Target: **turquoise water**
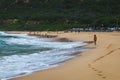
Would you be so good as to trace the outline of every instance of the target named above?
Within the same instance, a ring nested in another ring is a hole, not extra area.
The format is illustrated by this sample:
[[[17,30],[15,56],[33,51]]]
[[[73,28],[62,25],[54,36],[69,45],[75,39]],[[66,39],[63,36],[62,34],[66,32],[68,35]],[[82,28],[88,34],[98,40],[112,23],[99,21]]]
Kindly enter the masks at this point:
[[[27,74],[31,73],[35,71],[46,69],[58,66],[61,64],[57,64],[66,60],[67,60],[71,59],[75,57],[74,55],[68,55],[70,54],[81,51],[83,51],[83,49],[78,48],[74,48],[76,47],[86,45],[85,43],[79,42],[48,42],[49,39],[33,37],[34,36],[29,36],[25,34],[9,34],[2,32],[0,32],[0,80],[10,78]]]

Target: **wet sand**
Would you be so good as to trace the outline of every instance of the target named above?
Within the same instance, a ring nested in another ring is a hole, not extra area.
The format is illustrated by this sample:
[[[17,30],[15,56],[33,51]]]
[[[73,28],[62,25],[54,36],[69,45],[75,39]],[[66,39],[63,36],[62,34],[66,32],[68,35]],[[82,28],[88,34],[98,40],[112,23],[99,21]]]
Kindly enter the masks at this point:
[[[97,45],[92,44],[94,43],[88,45],[88,47],[93,47],[93,49],[83,52],[80,56],[72,60],[67,61],[65,64],[57,67],[45,70],[39,71],[29,75],[12,79],[10,80],[119,80],[120,78],[120,58],[120,32],[86,32],[74,33],[55,32],[50,32],[46,34],[51,34],[57,35],[57,38],[66,38],[71,41],[82,41],[89,42],[93,41],[93,35],[96,34],[98,38]]]

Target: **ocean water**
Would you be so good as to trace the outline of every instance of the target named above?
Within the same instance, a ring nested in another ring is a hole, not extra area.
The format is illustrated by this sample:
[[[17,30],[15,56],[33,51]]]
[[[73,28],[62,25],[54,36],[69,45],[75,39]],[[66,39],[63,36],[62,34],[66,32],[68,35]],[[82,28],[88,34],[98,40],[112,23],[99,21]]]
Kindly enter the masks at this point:
[[[78,42],[48,42],[48,39],[35,37],[31,36],[29,36],[26,34],[9,34],[2,32],[0,32],[0,80],[4,80],[10,78],[17,77],[15,76],[20,76],[32,73],[33,72],[40,70],[42,70],[58,66],[60,65],[60,63],[65,61],[77,57],[74,55],[69,55],[76,52],[84,51],[86,49],[76,48],[75,47],[86,45],[86,43]]]

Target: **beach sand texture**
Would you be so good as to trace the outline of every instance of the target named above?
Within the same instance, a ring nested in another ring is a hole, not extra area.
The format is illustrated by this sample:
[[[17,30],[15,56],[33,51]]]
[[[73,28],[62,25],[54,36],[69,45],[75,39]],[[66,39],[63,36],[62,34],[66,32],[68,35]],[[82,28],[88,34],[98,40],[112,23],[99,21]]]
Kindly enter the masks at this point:
[[[82,55],[72,60],[67,61],[64,65],[50,69],[45,70],[36,72],[27,76],[20,77],[12,79],[13,80],[120,80],[120,32],[91,32],[69,33],[64,33],[62,32],[58,33],[52,32],[48,34],[54,34],[58,35],[58,38],[68,38],[69,40],[76,41],[92,41],[93,39],[93,35],[96,34],[98,38],[97,44],[96,46],[93,44],[89,44],[88,47],[93,47],[93,49],[83,52]]]

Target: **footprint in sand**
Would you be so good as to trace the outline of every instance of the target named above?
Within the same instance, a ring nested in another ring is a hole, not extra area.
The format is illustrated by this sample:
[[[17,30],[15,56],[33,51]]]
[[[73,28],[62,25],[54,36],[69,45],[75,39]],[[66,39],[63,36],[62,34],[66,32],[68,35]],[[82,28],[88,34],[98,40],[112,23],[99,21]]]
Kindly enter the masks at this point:
[[[96,74],[99,76],[104,76],[101,74]]]
[[[104,79],[106,79],[106,75],[105,77],[101,71],[99,72],[101,73],[96,74],[99,76]]]
[[[96,75],[100,76],[102,79],[106,79],[106,76],[103,75],[103,71],[101,71],[95,68],[90,64],[88,64],[88,67],[92,69],[92,70],[96,72]]]
[[[90,68],[94,71],[97,71],[97,69],[93,67]]]
[[[91,64],[88,64],[88,67],[92,69],[93,71],[97,71],[98,70],[94,68],[94,66],[93,68]]]
[[[101,78],[106,79],[106,77],[104,76]]]
[[[88,64],[89,69],[90,68],[97,73],[97,75],[101,77],[102,79],[106,79],[107,77],[102,73],[104,72],[97,69],[92,65],[93,64],[98,61],[107,56],[111,54],[115,51],[119,49],[120,49],[119,47],[118,49],[116,49],[112,50],[103,56],[100,57],[94,60],[93,63],[91,64]],[[110,45],[106,48],[110,48],[111,44]]]

